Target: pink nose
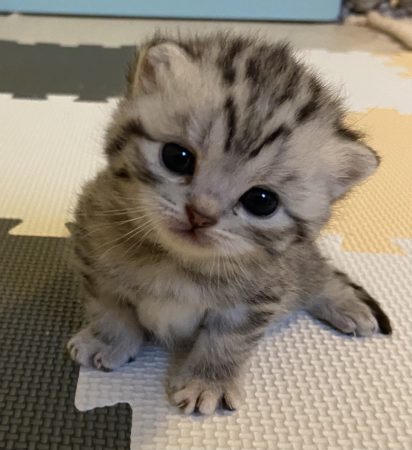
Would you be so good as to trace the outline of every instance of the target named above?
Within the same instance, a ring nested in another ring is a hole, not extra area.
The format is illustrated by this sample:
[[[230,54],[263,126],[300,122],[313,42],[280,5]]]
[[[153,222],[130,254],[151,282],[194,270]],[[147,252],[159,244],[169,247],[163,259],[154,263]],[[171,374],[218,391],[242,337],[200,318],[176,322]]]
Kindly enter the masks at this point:
[[[200,228],[209,227],[217,223],[217,219],[216,218],[198,210],[192,205],[186,205],[186,211],[190,224],[195,228]]]

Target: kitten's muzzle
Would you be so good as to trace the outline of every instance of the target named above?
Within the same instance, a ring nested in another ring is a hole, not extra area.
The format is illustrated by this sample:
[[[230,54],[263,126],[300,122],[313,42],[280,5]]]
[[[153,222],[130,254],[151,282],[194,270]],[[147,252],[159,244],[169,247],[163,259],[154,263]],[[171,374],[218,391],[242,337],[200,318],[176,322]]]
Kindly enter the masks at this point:
[[[218,220],[216,216],[212,216],[190,204],[185,206],[186,212],[189,222],[193,229],[210,227],[216,224]]]

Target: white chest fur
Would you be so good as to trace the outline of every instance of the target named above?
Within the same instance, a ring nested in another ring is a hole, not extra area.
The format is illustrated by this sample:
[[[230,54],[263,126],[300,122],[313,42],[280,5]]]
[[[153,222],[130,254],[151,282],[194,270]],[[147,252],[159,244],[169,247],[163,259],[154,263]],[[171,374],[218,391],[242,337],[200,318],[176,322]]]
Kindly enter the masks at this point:
[[[154,262],[144,259],[136,264],[120,265],[114,274],[117,280],[117,289],[134,304],[140,323],[162,340],[167,341],[191,337],[196,330],[204,316],[206,310],[210,305],[210,296],[205,286],[201,286],[177,266],[167,261]]]
[[[187,338],[193,335],[201,320],[204,314],[204,309],[199,307],[199,304],[194,303],[181,302],[171,299],[151,297],[146,297],[140,301],[136,308],[140,322],[145,327],[151,331],[160,339],[166,341],[178,339]]]

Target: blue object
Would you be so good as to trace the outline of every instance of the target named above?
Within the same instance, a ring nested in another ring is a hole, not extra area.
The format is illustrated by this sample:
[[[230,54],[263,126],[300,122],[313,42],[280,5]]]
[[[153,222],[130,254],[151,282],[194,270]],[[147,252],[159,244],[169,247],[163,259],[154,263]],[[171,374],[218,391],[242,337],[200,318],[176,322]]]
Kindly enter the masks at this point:
[[[49,14],[84,15],[99,16],[127,16],[140,17],[213,19],[267,20],[312,21],[334,21],[339,18],[341,7],[341,0],[204,0],[200,1],[192,0],[0,0],[0,12],[44,13]]]

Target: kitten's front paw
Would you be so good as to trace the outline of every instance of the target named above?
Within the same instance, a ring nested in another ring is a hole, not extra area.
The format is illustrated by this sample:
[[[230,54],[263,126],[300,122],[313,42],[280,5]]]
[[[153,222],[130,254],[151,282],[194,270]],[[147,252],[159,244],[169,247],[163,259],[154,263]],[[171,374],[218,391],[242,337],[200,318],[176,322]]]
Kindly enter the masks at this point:
[[[139,349],[140,341],[133,342],[121,341],[104,342],[89,329],[91,328],[85,328],[72,337],[67,344],[67,348],[72,359],[79,364],[85,367],[92,367],[104,371],[111,371],[132,360],[136,355]]]
[[[356,336],[370,336],[379,330],[378,322],[370,310],[367,306],[359,303],[343,302],[336,306],[332,314],[330,315],[329,320],[330,324],[340,331],[346,334],[352,334]]]
[[[337,298],[326,300],[314,306],[310,312],[316,317],[329,323],[334,327],[344,333],[359,336],[369,336],[379,331],[384,334],[391,334],[392,330],[389,319],[376,300],[375,300],[360,286],[351,282],[345,275],[343,279],[346,285],[341,292],[337,294]]]
[[[186,414],[190,414],[196,411],[202,414],[209,415],[214,413],[217,408],[221,405],[226,409],[232,411],[236,410],[240,406],[242,395],[242,391],[234,380],[220,381],[213,381],[197,378],[192,379],[187,382],[181,377],[176,377],[171,384],[171,388],[173,392],[172,397],[172,401]]]

